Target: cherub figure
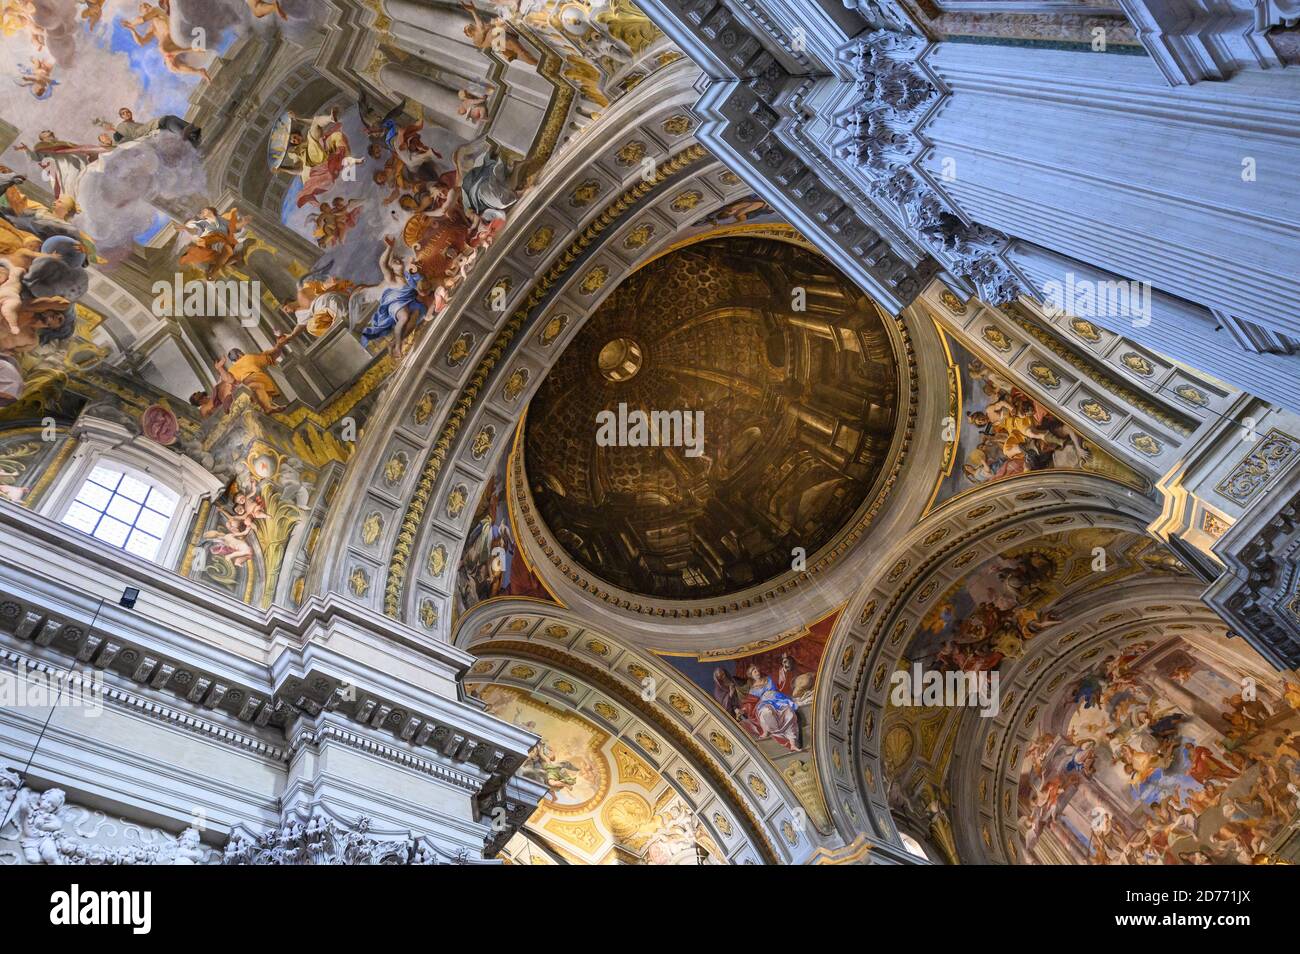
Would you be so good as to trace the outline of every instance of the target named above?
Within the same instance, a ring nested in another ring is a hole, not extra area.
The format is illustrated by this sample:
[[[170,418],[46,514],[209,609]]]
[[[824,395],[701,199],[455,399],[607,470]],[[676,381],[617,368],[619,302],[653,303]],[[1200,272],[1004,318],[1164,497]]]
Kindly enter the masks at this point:
[[[238,567],[248,563],[254,555],[252,548],[247,538],[254,528],[252,522],[218,507],[225,530],[209,530],[204,532],[203,537],[205,541],[209,541],[209,549],[214,555],[225,557],[233,566]]]
[[[139,46],[147,46],[156,42],[166,68],[172,73],[180,75],[201,75],[206,82],[212,80],[207,67],[195,65],[192,60],[212,55],[211,51],[182,46],[172,37],[170,17],[170,0],[159,0],[158,4],[143,2],[139,5],[140,15],[132,20],[120,19],[119,23],[130,31],[132,37]],[[144,28],[144,33],[137,32],[140,27]]]
[[[80,15],[80,19],[85,20],[87,25],[88,29],[93,30],[97,27],[102,17],[105,0],[79,0],[82,4],[82,9]]]
[[[206,859],[206,853],[202,846],[200,834],[196,828],[188,827],[181,833],[173,850],[171,863],[177,865],[194,865],[203,864]]]
[[[20,807],[19,821],[20,827],[20,846],[25,860],[30,864],[59,864],[58,840],[62,832],[63,822],[58,816],[64,805],[65,793],[58,788],[50,788],[36,796],[30,792],[25,805]]]
[[[0,10],[0,29],[6,37],[14,35],[21,31],[27,31],[36,52],[43,52],[47,47],[46,27],[36,19],[37,12],[34,0],[4,0],[3,6]]]
[[[485,53],[494,53],[507,63],[518,59],[530,66],[536,66],[539,61],[520,41],[515,30],[504,18],[498,17],[487,24],[481,19],[476,7],[467,0],[460,5],[473,17],[473,23],[464,27],[464,33],[479,50]]]
[[[457,93],[459,103],[457,110],[458,115],[465,117],[467,121],[477,124],[485,121],[487,117],[486,100],[489,90],[473,90],[463,87]]]
[[[363,204],[358,200],[348,200],[340,196],[334,198],[332,202],[323,201],[319,204],[318,211],[308,216],[308,221],[314,224],[314,235],[318,246],[322,248],[332,248],[342,243],[351,229],[357,224]]]
[[[19,64],[21,77],[16,81],[18,85],[28,87],[36,99],[41,100],[48,99],[52,92],[54,86],[59,85],[52,77],[55,64],[52,60],[44,59],[38,56],[33,56],[30,62],[30,67]]]

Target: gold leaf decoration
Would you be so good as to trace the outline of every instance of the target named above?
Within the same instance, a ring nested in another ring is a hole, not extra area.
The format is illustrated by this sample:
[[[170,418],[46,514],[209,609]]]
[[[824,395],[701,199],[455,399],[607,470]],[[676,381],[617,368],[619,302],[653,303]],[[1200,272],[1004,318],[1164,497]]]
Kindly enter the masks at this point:
[[[439,618],[439,612],[437,607],[433,600],[429,598],[421,599],[419,610],[419,616],[420,620],[426,629],[434,629],[438,622]]]
[[[693,209],[702,201],[703,197],[702,193],[697,190],[687,190],[675,197],[670,204],[671,208],[675,211],[680,213],[684,213]]]
[[[627,143],[616,152],[616,161],[623,166],[631,166],[641,161],[646,155],[646,146],[644,142],[638,140],[634,140]]]
[[[546,250],[554,239],[554,230],[551,226],[543,225],[534,231],[525,247],[525,252],[530,256],[535,256]]]
[[[442,544],[438,544],[430,549],[427,560],[427,567],[431,576],[438,578],[442,576],[447,566],[447,552],[446,547]]]
[[[678,136],[683,135],[689,132],[693,127],[693,123],[689,116],[682,114],[677,114],[663,121],[661,128],[667,135]]]
[[[354,567],[349,577],[349,587],[357,598],[364,597],[370,586],[370,578],[368,573],[361,567]]]
[[[551,317],[545,324],[541,330],[538,337],[539,344],[544,347],[549,347],[559,337],[569,320],[569,316],[565,314],[559,314]]]
[[[379,538],[382,532],[384,524],[382,515],[377,511],[371,511],[361,525],[361,540],[367,546],[373,546]]]
[[[507,402],[512,403],[517,400],[529,380],[530,374],[528,368],[516,368],[507,379],[502,390],[502,396]]]
[[[449,493],[446,502],[445,511],[448,517],[455,519],[463,512],[468,501],[468,489],[464,483],[459,483]]]

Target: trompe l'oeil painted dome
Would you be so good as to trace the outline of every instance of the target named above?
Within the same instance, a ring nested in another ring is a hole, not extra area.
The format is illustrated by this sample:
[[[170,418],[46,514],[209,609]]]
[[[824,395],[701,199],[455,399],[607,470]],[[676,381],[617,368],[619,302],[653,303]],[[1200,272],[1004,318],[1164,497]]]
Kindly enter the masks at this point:
[[[797,245],[769,239],[742,237],[710,240],[668,252],[632,275],[599,307],[549,375],[531,405],[525,441],[526,469],[536,505],[558,542],[576,562],[616,587],[666,600],[718,597],[766,582],[790,570],[795,547],[810,558],[854,518],[879,476],[895,429],[898,367],[885,327],[874,304],[822,257]]]

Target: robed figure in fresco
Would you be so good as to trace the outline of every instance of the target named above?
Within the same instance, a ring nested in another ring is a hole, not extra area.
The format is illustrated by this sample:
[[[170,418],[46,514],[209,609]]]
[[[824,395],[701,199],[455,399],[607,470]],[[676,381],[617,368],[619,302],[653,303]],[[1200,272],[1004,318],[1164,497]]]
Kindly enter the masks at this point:
[[[19,141],[14,148],[27,154],[31,161],[45,171],[51,182],[55,198],[53,212],[60,219],[67,220],[79,210],[76,199],[79,182],[83,173],[107,148],[103,146],[83,145],[58,139],[53,131],[48,129],[40,132],[33,147]]]
[[[747,692],[742,701],[739,716],[746,728],[759,738],[772,738],[790,751],[799,751],[801,747],[798,706],[795,700],[779,691],[771,677],[762,675],[757,666],[751,666],[748,673],[750,682]]]
[[[329,113],[305,120],[290,112],[285,114],[273,130],[269,147],[269,160],[273,169],[298,176],[302,183],[302,189],[296,201],[298,207],[317,203],[320,195],[329,190],[340,177],[350,153],[350,145],[339,118],[339,112],[336,108]]]

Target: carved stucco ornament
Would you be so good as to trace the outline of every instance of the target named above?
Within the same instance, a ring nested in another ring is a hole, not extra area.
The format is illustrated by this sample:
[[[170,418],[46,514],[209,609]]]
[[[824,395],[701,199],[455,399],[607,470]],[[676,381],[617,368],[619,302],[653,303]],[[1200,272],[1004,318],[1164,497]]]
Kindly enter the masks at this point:
[[[51,787],[40,791],[27,787],[18,772],[0,764],[0,847],[0,864],[37,865],[190,865],[215,863],[217,852],[201,843],[198,830],[190,826],[177,836],[122,819],[112,819],[99,812],[68,802],[64,789]]]
[[[980,298],[995,305],[1013,301],[1026,290],[1001,258],[1009,239],[1006,235],[975,223],[967,224],[956,211],[914,168],[924,147],[915,130],[930,106],[940,98],[940,90],[916,61],[928,43],[923,37],[877,29],[847,46],[842,54],[852,69],[860,99],[838,124],[848,132],[847,142],[841,146],[839,158],[854,162],[870,181],[871,194],[893,208],[918,239],[947,265],[976,285]]]
[[[235,829],[225,847],[222,861],[224,865],[402,865],[471,864],[481,861],[463,850],[453,853],[444,852],[427,839],[410,834],[381,835],[370,831],[370,818],[361,817],[346,825],[318,811],[303,819],[291,817],[277,828],[253,835],[240,828]]]

